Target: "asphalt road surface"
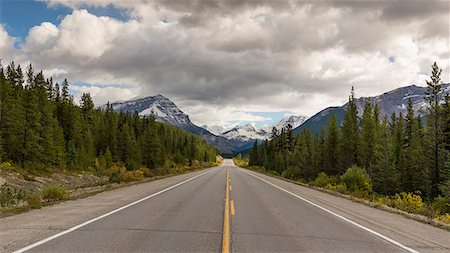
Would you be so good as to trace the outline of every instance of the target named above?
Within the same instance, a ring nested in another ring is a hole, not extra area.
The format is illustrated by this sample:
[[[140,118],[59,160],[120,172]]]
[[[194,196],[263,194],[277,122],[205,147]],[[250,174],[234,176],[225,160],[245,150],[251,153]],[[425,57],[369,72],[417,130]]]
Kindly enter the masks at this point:
[[[450,232],[393,214],[321,192],[236,167],[231,160],[225,160],[222,166],[206,170],[147,183],[128,189],[120,189],[81,200],[71,201],[59,205],[6,218],[0,219],[0,247],[1,251],[34,252],[256,252],[450,252]],[[7,243],[1,236],[9,236]],[[103,207],[103,202],[110,204]]]

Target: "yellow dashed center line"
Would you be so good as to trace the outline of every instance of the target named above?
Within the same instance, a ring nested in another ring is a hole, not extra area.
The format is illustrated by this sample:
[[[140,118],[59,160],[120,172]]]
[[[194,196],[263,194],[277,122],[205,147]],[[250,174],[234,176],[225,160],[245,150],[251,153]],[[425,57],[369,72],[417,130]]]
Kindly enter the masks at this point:
[[[230,251],[230,219],[229,214],[230,210],[229,191],[229,171],[227,168],[226,181],[226,190],[225,203],[224,218],[223,233],[222,248],[222,252],[225,253],[229,253]]]

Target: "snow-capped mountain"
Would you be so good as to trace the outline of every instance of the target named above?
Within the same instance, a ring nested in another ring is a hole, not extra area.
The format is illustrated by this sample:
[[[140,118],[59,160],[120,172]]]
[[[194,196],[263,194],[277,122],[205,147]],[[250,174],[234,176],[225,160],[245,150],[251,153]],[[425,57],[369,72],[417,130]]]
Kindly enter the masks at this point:
[[[212,125],[213,126],[203,125],[201,127],[218,136],[220,136],[223,132],[227,131],[227,128],[226,128],[222,126]]]
[[[141,116],[149,116],[153,114],[156,118],[157,121],[169,124],[178,127],[201,137],[208,143],[216,147],[223,153],[232,153],[238,147],[244,144],[229,140],[223,137],[215,135],[203,128],[197,126],[190,121],[189,116],[183,112],[171,101],[167,98],[161,95],[157,95],[155,96],[151,96],[140,98],[138,98],[127,101],[116,102],[111,104],[114,111],[120,112],[131,113],[131,114],[136,112]],[[107,106],[101,106],[102,110]]]
[[[428,104],[426,100],[426,87],[421,87],[414,85],[401,87],[374,97],[370,97],[371,103],[376,103],[380,108],[380,114],[382,118],[386,116],[389,118],[394,111],[397,115],[401,112],[404,116],[406,114],[408,99],[411,99],[414,111],[416,115],[425,115]],[[336,115],[338,125],[341,125],[347,108],[347,104],[339,107],[329,107],[316,114],[302,124],[298,127],[294,129],[294,133],[298,134],[303,129],[308,129],[314,133],[319,133],[321,129],[326,127],[329,119],[334,115]],[[365,97],[361,97],[356,100],[358,112],[358,116],[361,117],[364,109],[364,105],[367,98]],[[442,99],[448,92],[450,95],[450,84],[443,84],[440,96]]]
[[[243,126],[237,126],[223,133],[220,135],[228,139],[236,140],[244,142],[251,140],[261,140],[268,139],[270,136],[270,131],[269,133],[262,129],[258,129],[258,130],[253,126],[251,124],[247,124]]]
[[[156,120],[162,122],[179,127],[184,129],[192,124],[190,120],[189,121],[189,116],[182,112],[172,101],[165,97],[161,95],[154,96],[150,96],[141,98],[138,98],[127,101],[116,102],[111,104],[114,111],[132,113],[137,112],[141,116],[150,116],[152,113],[156,116]]]
[[[296,128],[306,121],[308,118],[304,116],[298,116],[292,115],[292,116],[285,118],[284,118],[277,124],[272,127],[274,127],[278,130],[280,131],[281,129],[285,128],[289,125],[291,125],[293,129]]]
[[[252,140],[261,140],[270,139],[271,137],[272,128],[274,127],[281,132],[281,129],[286,128],[290,124],[293,129],[297,127],[303,123],[308,117],[302,116],[289,116],[280,120],[277,124],[270,126],[264,126],[260,128],[257,128],[250,124],[242,125],[238,125],[228,130],[221,126],[210,126],[204,125],[202,127],[213,133],[217,135],[222,136],[228,139],[240,141],[245,142]]]
[[[423,87],[414,85],[409,86],[401,87],[374,97],[370,97],[371,103],[376,103],[380,108],[380,113],[381,117],[388,116],[389,118],[394,111],[397,115],[401,112],[404,116],[406,114],[408,99],[411,99],[413,106],[414,111],[416,115],[423,115],[426,111],[428,104],[426,100],[426,95],[427,87]],[[365,102],[367,98],[363,97],[357,99],[358,116],[362,116],[363,111]],[[450,84],[442,84],[442,90],[440,96],[443,98],[446,93],[450,93]],[[347,107],[346,103],[343,107]]]

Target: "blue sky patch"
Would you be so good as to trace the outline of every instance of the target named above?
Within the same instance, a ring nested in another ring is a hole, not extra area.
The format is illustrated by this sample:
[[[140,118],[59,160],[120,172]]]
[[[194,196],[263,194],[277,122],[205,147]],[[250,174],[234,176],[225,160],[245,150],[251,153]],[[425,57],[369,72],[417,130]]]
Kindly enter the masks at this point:
[[[250,112],[250,114],[257,116],[261,116],[263,117],[270,118],[270,120],[255,122],[256,127],[261,127],[265,125],[273,125],[277,123],[282,119],[284,118],[286,114],[291,113],[287,111],[279,111],[277,112]]]
[[[39,25],[44,22],[50,22],[57,26],[58,26],[64,17],[72,13],[72,9],[59,5],[50,7],[49,8],[45,2],[30,0],[0,0],[0,22],[6,29],[9,35],[17,38],[21,41],[24,41],[30,29],[35,26]],[[116,8],[112,5],[105,7],[91,7],[83,6],[88,12],[98,16],[107,16],[118,20],[125,21],[129,20],[126,11],[126,10]]]

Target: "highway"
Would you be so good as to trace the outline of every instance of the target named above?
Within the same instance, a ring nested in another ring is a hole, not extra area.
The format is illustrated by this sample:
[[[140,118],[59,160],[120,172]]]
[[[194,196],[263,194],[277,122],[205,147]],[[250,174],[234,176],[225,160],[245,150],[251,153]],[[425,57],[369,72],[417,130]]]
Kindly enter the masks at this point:
[[[229,252],[450,252],[450,232],[403,217],[305,187],[236,167],[231,160],[225,160],[221,166],[201,171],[168,178],[116,190],[18,215],[0,219],[0,251],[5,252]]]

